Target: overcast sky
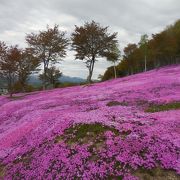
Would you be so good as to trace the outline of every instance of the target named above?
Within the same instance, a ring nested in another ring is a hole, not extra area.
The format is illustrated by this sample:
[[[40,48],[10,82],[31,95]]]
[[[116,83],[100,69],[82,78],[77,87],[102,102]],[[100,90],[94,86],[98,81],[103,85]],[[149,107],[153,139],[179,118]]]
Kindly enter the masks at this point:
[[[147,33],[149,36],[153,33],[157,33],[164,29],[168,25],[173,23],[180,18],[180,0],[0,0],[0,40],[10,44],[19,44],[20,48],[26,46],[24,38],[26,33],[35,32],[45,29],[48,23],[51,27],[55,24],[59,24],[61,30],[66,30],[69,36],[74,29],[74,25],[80,25],[87,21],[95,20],[105,26],[109,26],[111,31],[118,32],[118,37],[121,51],[128,43],[136,43],[139,41],[141,34]],[[80,77],[86,78],[88,72],[84,64],[80,61],[75,61],[72,52],[68,52],[67,58],[60,64],[60,68],[65,75]],[[111,65],[103,59],[96,63],[95,67],[94,78],[103,73],[107,67]]]

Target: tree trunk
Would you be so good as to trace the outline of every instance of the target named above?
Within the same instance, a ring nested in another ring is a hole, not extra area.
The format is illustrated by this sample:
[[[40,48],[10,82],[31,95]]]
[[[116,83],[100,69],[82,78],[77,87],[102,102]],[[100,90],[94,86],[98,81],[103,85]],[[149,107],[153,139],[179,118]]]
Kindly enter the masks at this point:
[[[44,75],[43,86],[43,90],[46,90],[47,86],[46,87],[47,78],[46,80],[48,67],[48,62],[44,61]]]
[[[94,56],[92,59],[92,61],[89,68],[89,74],[87,78],[87,81],[90,85],[92,82],[92,78],[94,66],[95,60]]]
[[[89,69],[89,74],[87,78],[88,85],[89,84],[93,83],[92,82],[92,69]]]
[[[91,82],[91,75],[92,77],[91,72],[91,65],[92,67],[91,63],[89,67],[88,70],[89,68],[89,73],[87,79],[87,83],[90,84]]]
[[[131,66],[131,75],[133,75],[134,74],[133,69]]]
[[[26,86],[23,80],[22,82],[21,80],[20,85],[21,83],[21,88],[22,92],[25,92],[26,90],[25,86],[26,88]]]
[[[9,95],[11,99],[13,96],[13,92],[12,85],[10,85],[9,88],[8,92],[9,90]]]
[[[147,58],[145,54],[145,59],[144,70],[146,73],[147,69]]]
[[[12,77],[9,77],[9,78],[8,82],[9,80],[8,85],[8,92],[10,96],[11,99],[13,95],[12,81]]]
[[[114,69],[114,77],[116,80],[117,76],[117,75],[115,63],[114,61],[114,67],[113,65]]]
[[[44,72],[43,85],[43,90],[46,90],[46,68],[44,64]]]

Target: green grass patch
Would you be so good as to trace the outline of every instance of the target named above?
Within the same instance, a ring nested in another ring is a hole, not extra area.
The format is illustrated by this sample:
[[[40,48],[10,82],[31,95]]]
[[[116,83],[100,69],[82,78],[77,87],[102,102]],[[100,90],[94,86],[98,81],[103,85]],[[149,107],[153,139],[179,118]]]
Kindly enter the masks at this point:
[[[2,180],[5,175],[5,166],[0,164],[0,180],[2,177]]]
[[[134,174],[134,175],[140,179],[145,180],[157,180],[155,179],[160,180],[179,180],[180,176],[177,175],[175,171],[174,171],[163,169],[159,167],[151,169],[148,170],[148,169],[141,168],[137,170]]]
[[[100,123],[94,123],[92,124],[77,124],[72,126],[64,131],[63,135],[56,136],[55,139],[54,143],[59,143],[64,142],[68,145],[66,146],[72,147],[75,145],[80,144],[78,145],[89,144],[91,145],[88,147],[88,151],[92,154],[91,155],[88,159],[90,161],[94,161],[94,162],[99,160],[99,157],[98,152],[106,147],[106,140],[105,133],[106,131],[110,131],[114,133],[115,137],[119,135],[119,131],[112,127],[106,126]]]
[[[93,124],[78,124],[65,130],[64,135],[70,139],[72,141],[77,142],[81,139],[88,138],[86,139],[100,136],[103,136],[106,131],[111,131],[115,133],[117,135],[119,133],[118,130],[115,129],[111,127],[106,126],[100,123],[95,123]]]
[[[8,97],[11,101],[18,100],[20,100],[24,98],[24,96],[11,96],[13,97]]]
[[[93,141],[94,145],[97,145],[103,141],[104,143],[105,141],[104,133],[107,131],[112,131],[115,135],[119,135],[119,131],[112,127],[106,126],[100,123],[94,123],[92,124],[77,124],[65,130],[63,135],[57,136],[56,135],[55,142],[56,143],[60,143],[58,142],[65,141],[68,145],[77,144],[85,144]]]
[[[123,180],[123,177],[121,176],[116,176],[110,175],[112,176],[108,176],[107,179],[108,180]]]
[[[166,111],[171,110],[175,110],[180,109],[180,102],[171,102],[173,103],[163,104],[153,104],[149,106],[146,110],[146,112],[151,112],[151,113],[155,112]]]
[[[121,102],[115,101],[111,101],[107,103],[106,106],[112,107],[113,106],[128,106],[128,103],[126,102]]]

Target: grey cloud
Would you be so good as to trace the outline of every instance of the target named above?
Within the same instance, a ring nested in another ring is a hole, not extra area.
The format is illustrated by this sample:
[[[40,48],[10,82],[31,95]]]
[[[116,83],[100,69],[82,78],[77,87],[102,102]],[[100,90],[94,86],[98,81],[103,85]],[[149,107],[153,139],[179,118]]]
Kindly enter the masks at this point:
[[[110,26],[110,30],[118,32],[118,37],[121,50],[129,43],[138,42],[142,34],[147,33],[150,35],[158,32],[164,29],[168,25],[180,18],[180,0],[15,0],[0,0],[0,39],[10,44],[20,44],[20,46],[26,46],[24,39],[26,33],[35,32],[45,28],[47,24],[52,25],[56,23],[59,24],[62,30],[66,30],[69,36],[73,30],[75,24],[80,25],[86,21],[94,20],[106,26]],[[72,53],[69,53],[69,55],[61,65],[65,75],[66,74],[75,76],[75,75],[83,77],[87,75],[87,71],[84,64],[80,62],[75,62]],[[94,77],[96,78],[98,74],[102,74],[106,67],[110,65],[109,63],[105,63],[105,61],[101,60],[96,65]]]

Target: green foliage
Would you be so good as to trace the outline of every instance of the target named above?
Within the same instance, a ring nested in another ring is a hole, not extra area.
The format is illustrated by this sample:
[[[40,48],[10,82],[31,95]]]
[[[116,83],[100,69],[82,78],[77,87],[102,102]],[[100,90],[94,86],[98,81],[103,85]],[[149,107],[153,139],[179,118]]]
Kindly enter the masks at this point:
[[[36,88],[32,85],[27,85],[25,89],[27,93],[28,92],[32,92],[36,90]]]
[[[107,69],[103,76],[101,77],[102,81],[105,81],[113,78],[114,77],[114,73],[113,66],[112,66],[108,68]]]
[[[59,83],[58,87],[60,88],[69,87],[81,85],[77,83],[65,82],[63,83]]]
[[[171,102],[173,103],[163,104],[154,104],[150,105],[146,111],[147,112],[151,112],[151,113],[155,112],[166,111],[171,110],[175,110],[180,109],[180,102]]]
[[[114,63],[120,60],[121,54],[121,53],[119,49],[117,44],[114,44],[114,47],[112,47],[111,52],[105,52],[105,53],[107,60],[113,63]]]
[[[125,102],[111,101],[106,104],[106,105],[110,107],[113,106],[127,106],[129,104]]]
[[[0,179],[4,179],[3,178],[5,174],[5,166],[1,164],[0,165]]]
[[[59,69],[55,69],[57,68],[53,66],[51,67],[47,69],[46,68],[46,73],[40,74],[39,77],[41,81],[46,83],[46,85],[51,85],[55,88],[56,87],[58,87],[59,83],[59,79],[62,75],[62,74]]]
[[[149,169],[140,168],[135,171],[137,172],[134,172],[134,175],[140,179],[151,180],[155,179],[164,180],[170,180],[170,179],[174,180],[178,180],[179,178],[179,177],[176,173],[175,171],[170,170],[166,170],[159,167],[155,168]]]
[[[116,58],[118,58],[117,42],[117,33],[112,33],[111,35],[108,31],[108,27],[103,27],[98,23],[94,21],[90,22],[90,23],[86,22],[83,26],[77,27],[79,26],[75,26],[75,29],[71,36],[72,42],[72,49],[76,51],[75,55],[76,59],[85,60],[86,64],[86,66],[89,70],[89,74],[87,79],[88,83],[91,83],[91,79],[93,74],[94,66],[95,63],[99,57],[104,57],[115,61]]]
[[[11,97],[14,92],[13,86],[17,80],[17,76],[18,62],[21,58],[21,51],[18,47],[17,45],[13,46],[7,47],[5,43],[1,42],[0,43],[0,77],[6,80],[7,88],[10,95]]]
[[[72,127],[65,130],[64,134],[69,138],[71,138],[67,140],[73,142],[79,142],[79,140],[85,138],[83,137],[91,136],[89,137],[93,136],[104,135],[104,133],[107,131],[111,131],[115,133],[117,135],[118,135],[119,131],[111,127],[106,126],[100,123],[95,123],[93,124],[78,124],[74,126],[72,126]]]
[[[21,82],[17,81],[13,86],[14,93],[18,93],[22,92],[22,86]],[[23,89],[24,87],[23,92],[31,92],[39,90],[38,89],[38,88],[32,85],[27,84],[27,85],[24,86]]]
[[[117,76],[120,76],[118,77],[134,74],[148,70],[149,70],[160,67],[173,64],[179,64],[180,62],[180,20],[178,20],[174,25],[168,26],[165,30],[160,33],[156,34],[153,34],[151,39],[149,40],[148,41],[148,36],[146,34],[142,36],[140,41],[139,44],[128,44],[124,49],[124,53],[123,60],[117,66]],[[101,79],[105,80],[110,79],[112,78],[113,70],[112,68],[108,68],[105,73],[103,78]]]
[[[43,31],[39,31],[39,33],[32,33],[27,35],[26,37],[26,41],[31,49],[33,49],[34,55],[42,64],[43,62],[44,69],[44,71],[45,77],[49,68],[49,64],[51,63],[54,64],[61,60],[66,56],[66,51],[67,47],[69,44],[69,40],[65,37],[66,33],[62,31],[59,30],[59,26],[55,24],[53,28],[51,28],[48,26],[47,25],[47,30]],[[43,87],[45,90],[46,86],[46,78],[44,78]]]
[[[114,77],[114,67],[112,66],[108,68],[107,69],[104,74],[101,78],[102,81],[106,81],[107,80],[115,78]],[[122,63],[116,66],[117,76],[119,77],[123,77],[127,75],[126,69],[124,68],[123,67],[123,60]]]
[[[18,81],[21,87],[21,91],[25,91],[25,87],[26,88],[29,75],[33,73],[31,72],[35,72],[36,68],[38,67],[40,62],[39,63],[39,59],[34,56],[33,53],[34,53],[32,49],[30,48],[26,48],[25,50],[21,50],[21,57],[17,63],[18,63],[17,73],[18,79]]]

